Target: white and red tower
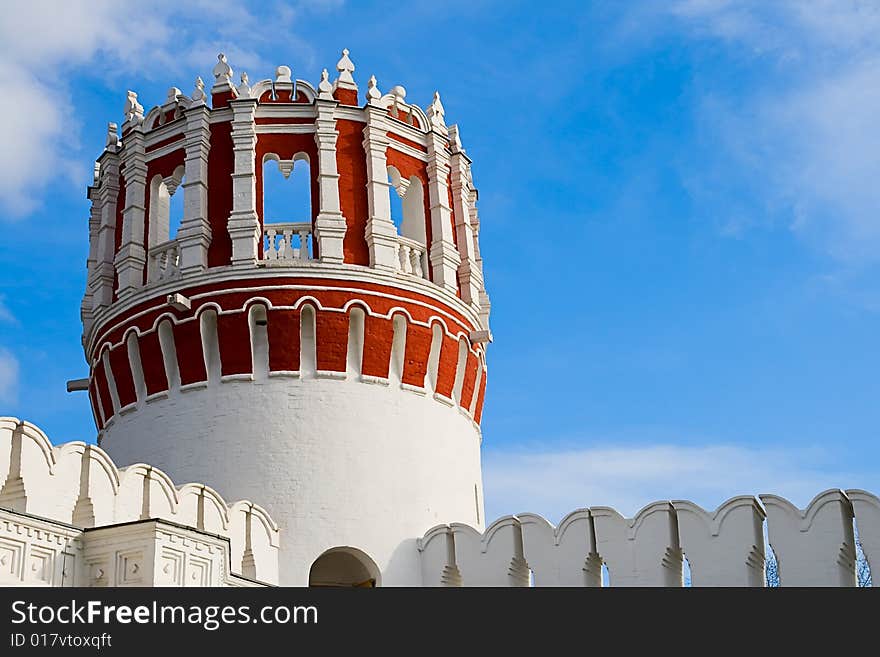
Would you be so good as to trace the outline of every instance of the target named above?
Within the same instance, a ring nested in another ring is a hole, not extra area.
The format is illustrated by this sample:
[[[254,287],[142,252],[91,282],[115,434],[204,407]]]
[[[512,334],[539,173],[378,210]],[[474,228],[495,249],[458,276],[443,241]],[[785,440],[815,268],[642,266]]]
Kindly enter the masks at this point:
[[[231,68],[221,54],[210,91],[199,78],[191,98],[172,87],[165,103],[145,114],[135,93],[129,92],[120,136],[112,123],[88,194],[92,202],[87,288],[82,307],[84,349],[90,369],[89,392],[101,446],[121,465],[146,461],[180,481],[205,481],[230,499],[249,498],[265,506],[281,528],[281,583],[307,585],[313,562],[328,551],[355,554],[381,584],[421,584],[416,538],[438,523],[465,522],[483,529],[479,426],[485,389],[489,307],[478,246],[478,219],[470,166],[455,126],[447,127],[438,94],[426,111],[406,102],[402,86],[382,95],[373,76],[361,96],[345,50],[332,83],[325,69],[317,89],[280,65],[273,80],[233,82]],[[289,207],[288,224],[264,215],[263,171],[266,166],[309,168],[311,207]],[[172,195],[184,194],[183,211],[176,235],[170,232]],[[403,198],[400,227],[392,221],[390,192]]]

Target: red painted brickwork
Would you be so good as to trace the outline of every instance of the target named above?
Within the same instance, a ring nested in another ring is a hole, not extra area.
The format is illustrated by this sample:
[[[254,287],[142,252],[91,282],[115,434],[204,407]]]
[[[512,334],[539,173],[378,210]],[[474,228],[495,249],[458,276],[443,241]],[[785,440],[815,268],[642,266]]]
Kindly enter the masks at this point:
[[[298,371],[300,367],[300,310],[273,309],[268,311],[268,317],[269,367],[270,371]]]
[[[212,94],[212,100],[211,104],[213,109],[222,108],[228,106],[230,101],[236,98],[235,93],[231,91],[226,91]]]
[[[221,364],[221,372],[223,376],[248,373],[252,372],[251,344],[250,331],[247,312],[218,315],[217,323],[218,339]]]
[[[349,317],[348,313],[332,312],[317,310],[316,315],[316,355],[317,369],[322,370],[342,372],[346,371],[346,363],[349,323]]]
[[[205,381],[207,380],[207,375],[202,348],[202,342],[200,330],[200,323],[198,319],[173,326],[173,333],[180,377],[182,385]]]
[[[472,401],[476,383],[476,379],[478,367],[478,358],[469,350],[467,354],[467,358],[465,366],[465,371],[461,393],[460,405],[465,409],[469,409]]]
[[[272,89],[265,91],[260,97],[258,101],[262,104],[266,103],[270,104],[277,103],[292,103],[292,89],[276,89],[275,94],[275,100],[272,99]]]
[[[338,88],[334,93],[334,98],[340,102],[343,105],[358,106],[358,94],[357,90]]]
[[[459,346],[459,342],[444,333],[442,337],[440,357],[438,367],[438,375],[436,388],[436,392],[444,396],[451,398],[455,381],[458,358]]]
[[[474,421],[479,424],[481,420],[483,408],[487,377],[485,370],[481,378],[478,396],[474,414]]]
[[[112,417],[114,413],[109,387],[103,363],[103,359],[97,361],[97,363],[93,371],[93,379],[96,383],[99,396],[104,417],[108,419]]]
[[[221,310],[235,312],[218,315],[218,331],[223,375],[251,372],[250,333],[246,313],[240,310],[256,297],[266,298],[271,305],[286,307],[268,309],[269,366],[271,371],[297,371],[300,367],[300,312],[290,309],[304,297],[314,297],[324,310],[316,310],[317,368],[344,373],[346,365],[349,314],[328,309],[341,309],[354,299],[369,309],[365,317],[362,371],[366,376],[388,377],[394,333],[392,318],[386,316],[404,307],[413,321],[407,320],[406,343],[402,381],[421,388],[424,384],[433,334],[430,327],[421,325],[442,314],[451,333],[469,332],[475,327],[453,308],[430,296],[386,285],[341,279],[278,276],[270,279],[239,279],[180,289],[181,293],[193,299],[193,309],[172,314],[182,323],[172,326],[182,386],[207,379],[199,322],[195,317],[204,304],[218,304]],[[107,330],[97,329],[92,345],[120,344],[126,331],[135,326],[144,334],[139,342],[149,395],[167,387],[160,347],[154,326],[170,310],[162,297],[156,297],[106,320]],[[458,359],[458,342],[444,333],[438,367],[437,392],[452,397]],[[482,413],[483,377],[476,391],[476,355],[468,354],[462,389],[462,406],[468,409],[474,395],[478,395],[476,416]],[[292,285],[303,287],[298,289],[272,287]]]
[[[385,134],[391,139],[410,146],[422,152],[427,153],[428,151],[427,147],[405,137],[401,136],[390,131]]]
[[[343,243],[344,262],[352,264],[369,265],[369,250],[365,236],[368,214],[366,156],[363,146],[363,123],[346,120],[337,120],[337,130],[339,134],[337,142],[337,168],[341,210],[346,220],[346,232]]]
[[[389,370],[393,341],[393,320],[367,315],[365,319],[364,332],[364,345],[362,367],[362,372],[365,375],[385,378],[389,377]]]
[[[89,385],[88,394],[91,407],[96,427],[99,431],[103,429],[103,423],[101,419],[101,415],[98,407],[96,385],[96,378],[93,372]]]
[[[234,168],[234,158],[230,122],[221,122],[210,125],[210,139],[211,145],[208,166],[208,187],[209,191],[207,212],[212,231],[212,237],[208,252],[208,267],[227,265],[231,262],[232,244],[227,231],[228,218],[232,208],[232,175]]]
[[[179,292],[191,298],[202,296],[194,302],[192,310],[186,313],[174,313],[182,319],[193,315],[203,303],[218,303],[223,309],[230,310],[240,308],[255,295],[267,298],[274,305],[293,305],[303,296],[314,296],[323,307],[341,308],[350,300],[358,298],[368,305],[374,314],[387,314],[403,304],[416,322],[427,322],[440,312],[450,316],[445,318],[450,331],[468,333],[475,328],[466,318],[453,308],[427,295],[380,284],[339,279],[331,279],[290,276],[280,276],[272,279],[243,279],[182,288]],[[97,327],[93,341],[93,358],[97,355],[94,350],[106,342],[117,343],[122,339],[123,332],[130,326],[137,326],[143,331],[150,330],[159,315],[169,310],[163,295],[145,301],[117,315],[107,318],[103,326],[108,328]],[[279,285],[311,286],[332,289],[272,290],[264,288]],[[241,292],[223,293],[229,288],[245,289]],[[414,304],[400,301],[400,297],[418,302]],[[378,293],[394,295],[397,299],[379,296]]]
[[[121,409],[136,401],[136,394],[126,346],[124,342],[109,351],[109,359],[110,365],[116,386],[117,395]]]
[[[427,366],[433,334],[431,328],[408,323],[407,327],[404,364],[402,382],[414,386],[423,387],[427,370]]]
[[[157,330],[140,336],[138,343],[141,362],[146,387],[147,395],[151,395],[168,390],[168,385],[160,343]]]

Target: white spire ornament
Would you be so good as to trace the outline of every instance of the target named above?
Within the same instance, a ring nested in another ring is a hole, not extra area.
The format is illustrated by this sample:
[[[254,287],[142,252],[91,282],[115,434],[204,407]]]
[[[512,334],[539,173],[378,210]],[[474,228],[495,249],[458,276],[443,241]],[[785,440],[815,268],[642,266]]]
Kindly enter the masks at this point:
[[[357,90],[357,86],[352,75],[355,69],[355,67],[349,56],[349,49],[343,49],[341,59],[337,62],[336,67],[339,74],[335,85],[340,88],[352,89]]]
[[[368,82],[367,98],[369,105],[378,105],[382,95],[377,86],[377,78],[372,74]]]
[[[126,102],[124,108],[125,121],[128,122],[140,123],[144,117],[144,109],[137,99],[138,98],[137,93],[128,89]]]
[[[105,144],[105,148],[110,149],[118,147],[118,135],[117,131],[118,127],[115,122],[109,122],[108,124]]]
[[[193,105],[205,105],[206,95],[204,89],[205,87],[204,82],[200,76],[196,78],[195,84],[195,88],[192,94]]]
[[[246,72],[242,72],[240,78],[241,82],[237,88],[237,92],[238,96],[242,98],[246,98],[250,97],[251,93],[251,89],[249,85],[249,77]]]
[[[230,84],[233,73],[233,71],[227,61],[226,55],[223,53],[218,53],[218,62],[214,67],[212,71],[215,79],[215,85],[225,83]]]
[[[275,83],[292,83],[291,72],[291,68],[285,65],[281,65],[276,68],[275,77]]]
[[[319,96],[320,99],[329,100],[333,100],[333,96],[332,94],[333,88],[329,80],[329,74],[326,68],[322,70],[321,80],[318,86]]]
[[[457,124],[448,127],[450,147],[453,153],[465,152],[460,139],[459,128]]]
[[[436,128],[439,132],[446,133],[447,129],[444,118],[445,111],[441,101],[439,92],[435,91],[431,105],[428,112],[429,118],[432,128]]]

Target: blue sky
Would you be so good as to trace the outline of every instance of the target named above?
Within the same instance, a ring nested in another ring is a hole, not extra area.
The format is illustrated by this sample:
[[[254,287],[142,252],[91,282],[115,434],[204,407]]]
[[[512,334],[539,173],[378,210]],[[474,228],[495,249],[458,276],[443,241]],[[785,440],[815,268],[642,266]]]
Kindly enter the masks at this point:
[[[362,92],[371,73],[384,91],[403,83],[409,100],[426,107],[435,88],[441,91],[448,123],[459,123],[480,193],[481,247],[492,304],[493,343],[484,424],[484,455],[487,516],[534,510],[555,519],[579,505],[613,505],[628,514],[654,499],[688,498],[712,508],[732,494],[777,492],[802,505],[826,487],[880,489],[880,382],[880,184],[880,44],[880,8],[872,2],[708,0],[545,3],[515,2],[311,3],[158,2],[142,7],[111,2],[26,2],[3,14],[0,30],[4,154],[0,169],[0,412],[34,421],[56,442],[94,438],[86,397],[64,392],[65,380],[85,375],[78,310],[85,280],[88,204],[84,194],[109,121],[120,121],[126,88],[135,89],[146,108],[162,102],[171,84],[190,94],[196,74],[208,79],[218,51],[253,80],[271,76],[280,63],[314,84],[348,47]]]

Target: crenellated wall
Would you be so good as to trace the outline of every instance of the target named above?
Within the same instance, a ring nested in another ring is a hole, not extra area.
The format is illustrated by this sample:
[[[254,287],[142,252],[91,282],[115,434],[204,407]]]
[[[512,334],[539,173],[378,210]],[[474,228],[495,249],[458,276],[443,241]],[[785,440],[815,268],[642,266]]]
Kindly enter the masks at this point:
[[[227,575],[237,574],[266,583],[278,583],[279,528],[263,508],[246,500],[229,504],[212,488],[204,484],[188,483],[177,487],[162,470],[139,462],[119,469],[101,448],[77,441],[54,446],[38,427],[16,418],[2,417],[0,423],[0,578],[4,584],[19,582],[53,585],[110,585],[162,583],[173,585],[227,585]],[[125,557],[135,572],[118,572],[119,559]],[[165,547],[149,547],[158,541]],[[149,565],[151,575],[144,580]]]
[[[422,583],[426,586],[529,586],[531,577],[533,586],[682,586],[684,582],[683,561],[688,560],[691,586],[765,586],[765,527],[778,564],[779,586],[856,586],[854,519],[867,563],[880,566],[880,499],[863,490],[829,490],[817,495],[803,511],[776,495],[738,496],[709,512],[688,501],[659,501],[646,506],[632,518],[625,518],[609,507],[592,507],[573,511],[556,526],[536,514],[522,514],[500,518],[481,532],[465,524],[440,525],[430,530],[417,542],[421,557]],[[607,583],[603,583],[603,564],[607,569]]]

